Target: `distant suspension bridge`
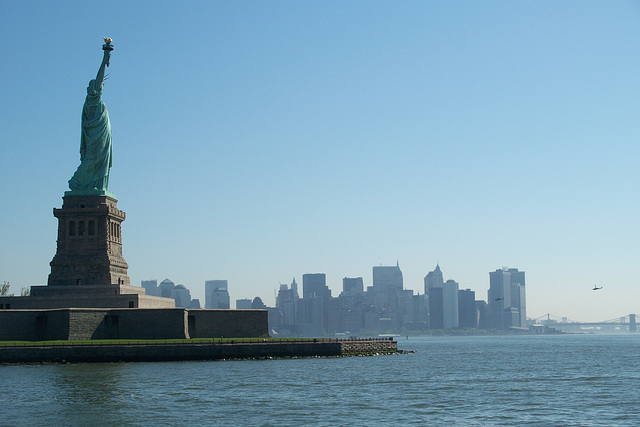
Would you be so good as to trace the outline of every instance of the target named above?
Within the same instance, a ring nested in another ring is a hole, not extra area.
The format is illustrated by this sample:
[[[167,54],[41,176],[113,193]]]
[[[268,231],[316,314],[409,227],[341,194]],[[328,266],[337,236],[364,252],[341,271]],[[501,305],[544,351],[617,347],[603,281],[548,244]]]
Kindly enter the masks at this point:
[[[637,314],[630,314],[626,316],[616,318],[599,322],[583,322],[571,320],[566,317],[560,317],[547,313],[547,314],[531,320],[533,320],[535,324],[541,324],[548,327],[552,327],[564,331],[571,330],[590,331],[601,330],[603,331],[608,330],[612,331],[621,330],[627,330],[630,332],[637,332],[636,321]]]

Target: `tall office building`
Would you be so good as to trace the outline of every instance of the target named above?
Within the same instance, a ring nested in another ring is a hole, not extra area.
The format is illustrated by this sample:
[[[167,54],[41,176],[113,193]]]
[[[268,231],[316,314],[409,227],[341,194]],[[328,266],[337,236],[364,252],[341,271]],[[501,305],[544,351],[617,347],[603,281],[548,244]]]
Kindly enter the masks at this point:
[[[511,280],[510,279],[511,287],[511,305],[519,310],[519,327],[527,327],[526,312],[526,303],[525,280],[525,275],[524,271],[518,271],[518,269],[509,269]]]
[[[288,326],[296,324],[296,315],[298,304],[299,296],[297,292],[297,284],[294,277],[290,288],[285,284],[281,284],[276,300],[276,307],[280,312],[282,316],[282,324]]]
[[[363,278],[361,277],[353,278],[349,278],[345,277],[343,280],[343,294],[346,296],[352,296],[364,293]]]
[[[459,327],[462,328],[478,328],[478,310],[475,301],[475,292],[469,289],[458,291],[458,305]]]
[[[421,295],[411,295],[412,306],[411,313],[411,318],[407,320],[417,326],[417,328],[422,329],[428,326],[428,296],[425,294]]]
[[[443,275],[438,263],[434,270],[429,272],[424,278],[424,287],[425,293],[428,297],[429,319],[429,328],[434,329],[445,329],[444,314],[444,292],[443,288],[444,284]]]
[[[443,321],[445,329],[458,328],[458,295],[459,287],[458,283],[453,280],[447,280],[443,285]]]
[[[303,298],[306,299],[314,297],[321,297],[327,299],[331,298],[331,292],[326,284],[326,275],[323,273],[312,273],[308,274],[303,274]]]
[[[190,292],[184,285],[180,284],[172,289],[170,296],[172,298],[175,300],[175,306],[177,307],[188,308],[191,303],[191,297]]]
[[[173,282],[167,278],[167,279],[163,280],[158,287],[158,290],[159,296],[166,298],[171,298],[171,293],[175,287],[175,286],[174,282]]]
[[[205,283],[205,309],[230,309],[230,297],[228,291],[228,284],[227,280],[207,280]]]
[[[147,295],[154,296],[159,296],[159,293],[157,280],[142,280],[141,283],[141,288],[142,286],[145,290],[145,294]]]
[[[486,301],[480,300],[475,300],[475,304],[478,316],[478,328],[485,329],[490,328],[490,324],[491,320],[490,317],[489,306]]]
[[[392,290],[403,290],[403,276],[398,262],[396,266],[373,266],[373,287],[374,293],[383,293]]]
[[[323,273],[315,273],[311,274],[303,274],[303,298],[301,303],[299,303],[300,313],[296,313],[303,321],[300,327],[302,331],[313,336],[317,336],[325,331],[327,327],[327,318],[329,306],[329,301],[331,298],[331,292],[326,283],[326,275]]]
[[[488,294],[489,309],[491,320],[491,327],[497,329],[507,329],[511,327],[519,327],[526,328],[526,308],[525,285],[525,272],[514,269],[503,268],[490,273],[490,287]]]
[[[251,309],[252,304],[252,300],[250,299],[239,299],[237,300],[236,301],[236,309],[239,310],[247,310]]]
[[[443,294],[443,287],[434,287],[429,289],[428,299],[429,315],[429,329],[444,329],[444,317]]]
[[[425,294],[429,294],[429,289],[436,287],[443,287],[444,282],[442,273],[440,269],[439,264],[437,264],[435,269],[427,274],[424,279],[424,284]]]

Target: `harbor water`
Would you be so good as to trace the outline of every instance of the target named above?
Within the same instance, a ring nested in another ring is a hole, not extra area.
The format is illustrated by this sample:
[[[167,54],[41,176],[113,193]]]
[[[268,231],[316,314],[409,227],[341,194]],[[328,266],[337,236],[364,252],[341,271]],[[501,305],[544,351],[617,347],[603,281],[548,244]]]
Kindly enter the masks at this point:
[[[492,336],[454,337],[397,337],[399,349],[416,352],[389,356],[193,362],[38,365],[0,365],[0,392],[4,400],[0,413],[0,425],[399,425],[418,424],[441,425],[479,425],[640,426],[640,335],[626,333],[618,335]]]

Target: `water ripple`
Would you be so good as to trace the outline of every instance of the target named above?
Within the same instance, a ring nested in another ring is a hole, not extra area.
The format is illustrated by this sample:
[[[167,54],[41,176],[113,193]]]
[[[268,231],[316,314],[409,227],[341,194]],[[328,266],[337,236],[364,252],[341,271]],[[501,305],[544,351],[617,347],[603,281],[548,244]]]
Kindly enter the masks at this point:
[[[1,423],[9,425],[170,425],[175,424],[206,425],[410,425],[417,424],[446,425],[609,425],[630,426],[640,425],[638,380],[640,376],[635,361],[640,348],[636,335],[619,336],[509,337],[444,337],[401,340],[400,347],[418,352],[414,354],[363,358],[295,359],[253,361],[138,363],[22,366],[0,366],[0,392],[10,404],[3,407]]]

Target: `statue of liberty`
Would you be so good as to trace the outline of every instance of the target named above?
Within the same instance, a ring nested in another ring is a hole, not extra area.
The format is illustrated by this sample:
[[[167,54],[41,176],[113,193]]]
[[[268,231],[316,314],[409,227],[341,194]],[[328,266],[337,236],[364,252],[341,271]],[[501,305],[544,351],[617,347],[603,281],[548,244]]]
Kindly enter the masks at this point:
[[[112,163],[112,136],[110,122],[107,109],[101,98],[105,74],[105,67],[109,66],[110,55],[113,48],[111,39],[104,37],[105,42],[103,46],[104,54],[102,62],[95,79],[90,81],[87,89],[87,93],[82,112],[82,129],[80,151],[80,158],[81,162],[77,170],[69,181],[69,187],[72,193],[106,193],[108,187],[109,173]]]

